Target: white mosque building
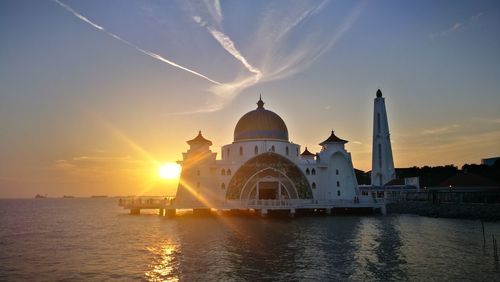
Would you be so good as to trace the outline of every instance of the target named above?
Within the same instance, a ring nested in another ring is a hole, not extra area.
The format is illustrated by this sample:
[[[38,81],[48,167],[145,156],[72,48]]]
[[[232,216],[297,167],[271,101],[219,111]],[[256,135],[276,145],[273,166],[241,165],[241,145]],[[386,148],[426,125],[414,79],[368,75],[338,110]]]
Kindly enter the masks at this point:
[[[222,146],[220,159],[210,149],[212,142],[204,137],[201,130],[194,139],[187,141],[190,147],[183,155],[183,160],[178,162],[183,167],[176,195],[172,208],[179,209],[192,209],[196,212],[209,209],[228,210],[240,209],[257,211],[264,215],[275,210],[287,211],[292,214],[305,210],[325,210],[329,212],[333,209],[373,209],[385,213],[385,202],[368,195],[362,195],[359,190],[350,153],[344,148],[347,141],[340,138],[332,131],[320,144],[321,152],[313,153],[306,148],[302,150],[300,145],[290,142],[287,126],[280,116],[264,107],[264,102],[259,98],[257,108],[243,115],[235,125],[233,143]],[[375,100],[374,125],[374,162],[377,166],[372,177],[377,181],[389,182],[394,176],[394,170],[385,107],[380,89]]]

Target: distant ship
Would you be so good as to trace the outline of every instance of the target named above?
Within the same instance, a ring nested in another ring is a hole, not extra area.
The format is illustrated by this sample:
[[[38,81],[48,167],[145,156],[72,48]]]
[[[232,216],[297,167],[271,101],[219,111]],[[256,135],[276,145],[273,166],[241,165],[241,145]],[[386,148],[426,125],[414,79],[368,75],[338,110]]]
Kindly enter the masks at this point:
[[[63,198],[74,198],[74,196],[68,195],[63,195]]]
[[[105,195],[92,195],[91,198],[106,198],[109,196]]]
[[[43,195],[39,194],[36,194],[35,198],[39,199],[40,198],[47,198],[47,194]]]

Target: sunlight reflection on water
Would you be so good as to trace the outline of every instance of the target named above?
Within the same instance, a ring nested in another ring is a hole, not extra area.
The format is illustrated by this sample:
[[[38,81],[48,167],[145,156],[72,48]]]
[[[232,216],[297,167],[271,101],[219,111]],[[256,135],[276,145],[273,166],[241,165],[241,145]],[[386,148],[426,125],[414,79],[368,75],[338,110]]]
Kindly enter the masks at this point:
[[[500,223],[484,223],[488,242],[484,250],[480,221],[440,219],[411,216],[351,216],[301,217],[294,219],[283,219],[228,216],[207,217],[179,216],[175,218],[162,218],[156,215],[131,216],[117,206],[115,199],[45,199],[41,200],[0,200],[0,281],[61,280],[99,281],[104,280],[188,281],[237,280],[270,280],[277,281],[306,280],[363,281],[367,280],[388,281],[449,281],[466,280],[499,281],[500,271],[492,259],[491,234],[500,239]]]
[[[148,247],[148,252],[149,251],[155,255],[153,262],[150,266],[151,268],[149,271],[145,272],[145,276],[148,281],[179,281],[179,277],[175,274],[174,270],[178,268],[178,262],[175,258],[178,256],[177,251],[177,245],[167,242],[163,242],[162,246],[154,247]]]

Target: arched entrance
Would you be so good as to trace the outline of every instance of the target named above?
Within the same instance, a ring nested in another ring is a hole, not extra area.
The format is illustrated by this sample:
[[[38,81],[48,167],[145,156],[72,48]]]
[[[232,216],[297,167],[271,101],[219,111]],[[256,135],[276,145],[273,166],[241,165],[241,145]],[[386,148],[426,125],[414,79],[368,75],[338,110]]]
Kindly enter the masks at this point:
[[[253,199],[260,200],[306,199],[312,199],[312,190],[307,180],[301,170],[292,162],[286,158],[276,153],[268,152],[259,155],[249,160],[239,168],[230,181],[226,195],[226,199],[231,200],[249,200]]]
[[[273,168],[268,167],[257,172],[249,178],[241,190],[240,197],[241,200],[277,200],[298,199],[298,194],[294,184],[288,178],[284,173]]]

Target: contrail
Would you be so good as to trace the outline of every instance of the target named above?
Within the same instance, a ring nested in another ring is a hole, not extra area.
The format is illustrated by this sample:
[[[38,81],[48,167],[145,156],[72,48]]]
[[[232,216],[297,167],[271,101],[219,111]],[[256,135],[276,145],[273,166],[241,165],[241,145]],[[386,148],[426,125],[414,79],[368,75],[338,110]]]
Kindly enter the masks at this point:
[[[249,71],[255,74],[258,81],[263,76],[260,70],[252,66],[241,53],[237,49],[234,43],[228,36],[221,32],[209,26],[207,28],[213,37],[223,48],[235,58],[241,62]]]
[[[126,40],[96,24],[84,16],[75,11],[74,9],[58,0],[52,0],[56,3],[72,14],[79,19],[97,29],[104,32],[108,35],[114,38],[144,54],[158,60],[168,64],[174,67],[181,69],[197,76],[205,79],[217,85],[223,85],[223,84],[204,75],[188,68],[182,66],[159,55],[155,53],[145,50]]]
[[[329,0],[324,0],[317,6],[313,6],[305,11],[296,18],[288,25],[287,25],[281,33],[277,36],[275,40],[277,41],[279,40],[290,31],[303,22],[308,18],[318,13],[319,12],[328,4]]]

